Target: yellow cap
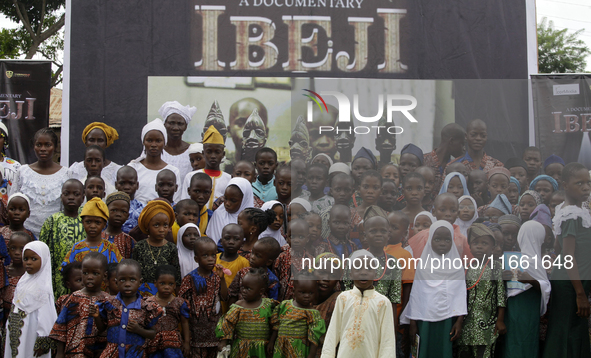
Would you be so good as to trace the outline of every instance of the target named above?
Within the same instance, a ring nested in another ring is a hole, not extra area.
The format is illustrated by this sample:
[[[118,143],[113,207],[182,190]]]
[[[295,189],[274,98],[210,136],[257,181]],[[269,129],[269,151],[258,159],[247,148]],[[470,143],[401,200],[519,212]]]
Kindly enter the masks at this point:
[[[223,137],[213,125],[211,125],[204,134],[203,140],[202,144],[219,144],[224,145],[224,139]]]

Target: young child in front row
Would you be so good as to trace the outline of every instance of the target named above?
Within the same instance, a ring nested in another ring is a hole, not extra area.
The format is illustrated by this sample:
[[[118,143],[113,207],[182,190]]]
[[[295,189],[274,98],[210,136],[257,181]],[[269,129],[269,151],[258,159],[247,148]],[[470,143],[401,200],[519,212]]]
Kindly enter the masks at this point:
[[[231,274],[224,275],[224,277],[228,288],[240,270],[247,267],[250,267],[249,261],[237,253],[244,240],[244,233],[242,227],[237,224],[227,224],[222,231],[222,235],[220,242],[224,250],[223,252],[217,254],[216,264],[228,269]],[[222,306],[224,313],[228,311],[229,306],[224,302]]]
[[[55,309],[51,276],[51,263],[49,247],[41,241],[33,241],[25,245],[23,249],[23,261],[25,269],[25,273],[18,282],[15,290],[11,309],[4,314],[8,315],[6,329],[6,343],[4,357],[28,358],[33,357],[47,358],[51,357],[51,350],[52,342],[49,335],[57,316]]]
[[[361,260],[362,264],[351,268],[351,277],[355,286],[350,290],[344,291],[338,297],[324,341],[321,358],[344,357],[354,357],[373,358],[394,356],[396,343],[395,342],[393,314],[391,305],[386,297],[375,291],[373,284],[377,272],[368,265],[363,264],[365,257],[368,264],[373,256],[368,250],[358,250],[350,256],[351,261]],[[339,347],[337,356],[337,346]]]
[[[139,184],[136,170],[129,166],[122,166],[117,172],[115,186],[116,190],[126,193],[130,198],[129,217],[123,225],[121,230],[127,234],[138,225],[138,218],[144,206],[142,203],[135,199],[135,194],[139,187]]]
[[[156,335],[154,327],[164,312],[158,304],[148,302],[142,298],[138,291],[141,281],[141,268],[137,261],[130,259],[123,259],[117,267],[117,277],[119,293],[115,296],[110,297],[97,305],[92,305],[89,309],[89,316],[93,317],[99,332],[107,330],[107,345],[101,353],[99,358],[143,357],[146,339],[153,339]]]
[[[314,358],[320,342],[320,338],[325,334],[326,330],[325,324],[318,311],[313,308],[317,287],[315,276],[309,272],[302,272],[296,279],[294,286],[294,299],[281,302],[275,309],[270,321],[273,331],[267,349],[267,355],[273,354],[273,358],[298,358],[303,357]]]
[[[67,296],[67,300],[63,304],[52,330],[50,336],[56,342],[57,348],[56,358],[76,356],[97,357],[106,344],[106,336],[98,332],[97,326],[93,324],[95,318],[90,315],[90,307],[100,302],[104,302],[110,296],[101,289],[103,282],[106,278],[107,258],[96,252],[92,252],[85,256],[82,262],[82,288]]]
[[[172,296],[176,289],[176,272],[174,267],[169,265],[162,265],[157,268],[156,273],[156,286],[158,290],[157,294],[149,298],[145,301],[159,305],[163,310],[163,315],[158,321],[154,328],[157,333],[155,338],[149,341],[147,349],[148,357],[152,358],[177,357],[190,356],[190,350],[189,311],[188,307],[184,299]],[[179,324],[182,329],[182,340],[179,330]]]
[[[462,334],[458,342],[459,350],[459,357],[464,358],[472,357],[476,358],[495,357],[495,346],[498,335],[506,332],[504,321],[504,313],[506,305],[506,298],[504,282],[502,276],[502,269],[497,261],[493,263],[489,259],[496,245],[493,232],[483,224],[472,224],[468,230],[468,238],[471,251],[473,255],[480,263],[478,268],[469,267],[466,273],[466,283],[468,298],[468,313],[463,322]]]
[[[69,292],[65,295],[61,296],[55,301],[56,311],[59,314],[64,306],[64,304],[68,299],[72,293],[79,290],[83,288],[82,275],[82,263],[78,261],[74,261],[65,266],[62,271],[63,283],[66,288]]]
[[[266,350],[271,334],[270,319],[277,304],[275,300],[263,297],[268,286],[268,272],[264,267],[249,269],[242,282],[243,299],[238,301],[230,307],[229,311],[220,319],[216,328],[216,336],[221,339],[217,349],[221,351],[231,341],[230,357],[233,358],[246,356],[251,357],[266,358]]]
[[[267,269],[269,277],[269,286],[265,293],[264,297],[268,297],[276,300],[279,295],[279,282],[277,277],[271,269],[274,262],[282,251],[277,241],[271,237],[263,237],[257,241],[253,247],[249,261],[250,267],[257,268],[262,267]],[[242,282],[243,278],[249,270],[248,268],[244,268],[238,272],[228,289],[230,305],[243,298],[241,290]]]
[[[189,324],[191,336],[189,358],[215,357],[219,342],[215,334],[215,328],[219,319],[222,315],[220,301],[228,301],[228,291],[224,277],[223,267],[216,265],[217,246],[213,240],[207,237],[200,237],[195,240],[194,246],[195,260],[200,266],[183,278],[178,296],[188,301],[190,311]]]
[[[307,250],[309,234],[309,230],[307,222],[302,219],[294,219],[288,223],[287,240],[289,244],[289,249],[283,251],[275,261],[275,271],[278,276],[280,286],[279,293],[279,301],[293,298],[293,277],[298,275],[303,270],[309,270],[313,267],[303,267],[303,259],[306,258],[310,260],[314,258]]]
[[[136,244],[136,241],[122,230],[122,227],[128,219],[129,215],[130,202],[131,200],[127,194],[123,192],[117,191],[107,196],[106,203],[109,210],[108,226],[106,228],[102,233],[102,238],[114,244],[118,248],[122,258],[127,259],[131,258],[133,250]]]

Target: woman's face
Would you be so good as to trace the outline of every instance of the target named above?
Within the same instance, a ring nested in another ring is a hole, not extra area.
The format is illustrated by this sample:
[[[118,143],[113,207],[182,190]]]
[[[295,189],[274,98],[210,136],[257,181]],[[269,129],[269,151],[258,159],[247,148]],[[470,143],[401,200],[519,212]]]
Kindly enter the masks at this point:
[[[144,138],[144,142],[143,142],[146,152],[146,156],[156,157],[160,157],[164,148],[165,142],[163,134],[159,131],[153,130],[147,133]]]
[[[93,145],[95,145],[99,146],[104,149],[107,147],[107,139],[105,134],[102,130],[98,128],[94,128],[87,134],[85,143],[86,147]]]
[[[43,134],[38,136],[35,142],[34,150],[38,160],[43,161],[47,161],[52,160],[53,154],[55,150],[55,146],[49,135]]]
[[[180,114],[174,113],[167,117],[164,123],[165,129],[166,127],[168,137],[172,139],[181,138],[183,134],[187,128],[187,124],[184,118]]]

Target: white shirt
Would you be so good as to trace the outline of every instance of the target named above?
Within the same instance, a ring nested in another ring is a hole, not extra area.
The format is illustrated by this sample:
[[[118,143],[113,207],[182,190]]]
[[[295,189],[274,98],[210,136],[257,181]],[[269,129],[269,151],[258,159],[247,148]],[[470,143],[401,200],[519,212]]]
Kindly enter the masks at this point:
[[[141,162],[133,160],[128,165],[136,170],[139,184],[139,187],[135,194],[134,198],[140,202],[145,206],[148,201],[158,198],[158,195],[156,191],[156,180],[157,176],[162,170],[166,169],[170,170],[175,174],[178,187],[173,198],[176,204],[176,202],[180,201],[180,191],[178,190],[181,186],[180,175],[179,170],[175,167],[169,164],[165,167],[159,170],[153,170],[149,169],[144,165]]]
[[[221,175],[218,177],[211,177],[212,181],[212,194],[208,203],[207,208],[212,210],[213,204],[219,197],[224,195],[229,182],[232,178],[230,174],[221,171]],[[189,172],[185,177],[182,186],[181,192],[180,199],[189,199],[190,197],[188,193],[188,190],[190,186],[191,179],[195,174],[200,172],[204,173],[203,169],[198,170]]]

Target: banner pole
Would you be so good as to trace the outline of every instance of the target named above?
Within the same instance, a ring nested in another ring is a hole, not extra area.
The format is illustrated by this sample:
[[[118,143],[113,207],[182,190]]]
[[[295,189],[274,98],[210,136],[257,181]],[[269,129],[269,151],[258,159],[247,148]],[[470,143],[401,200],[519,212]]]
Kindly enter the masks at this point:
[[[61,137],[61,155],[60,164],[63,166],[69,167],[69,149],[70,127],[70,64],[71,26],[71,12],[72,0],[66,0],[66,7],[64,31],[64,59],[62,105]]]

